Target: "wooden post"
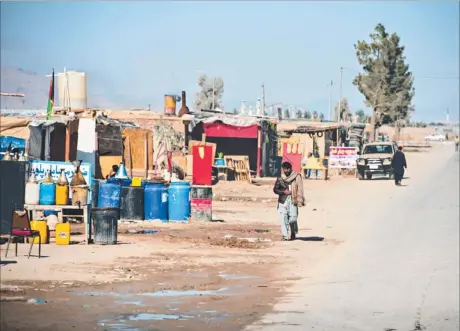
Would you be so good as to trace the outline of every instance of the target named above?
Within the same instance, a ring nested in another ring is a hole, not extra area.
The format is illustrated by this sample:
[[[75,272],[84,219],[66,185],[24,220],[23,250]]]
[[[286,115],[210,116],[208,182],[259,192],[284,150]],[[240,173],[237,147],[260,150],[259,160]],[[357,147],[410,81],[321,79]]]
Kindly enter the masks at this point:
[[[65,151],[65,161],[70,161],[70,137],[69,128],[67,124],[66,128],[66,132]]]
[[[144,148],[145,166],[145,177],[147,180],[148,174],[148,133],[145,134],[144,143]]]
[[[127,136],[128,152],[129,168],[130,172],[130,176],[132,179],[132,158],[131,149],[130,140],[130,136]]]
[[[261,145],[262,139],[261,135],[262,135],[260,126],[258,127],[257,148],[257,159],[256,176],[259,177],[260,177],[261,163]]]
[[[204,132],[202,135],[202,142],[201,140],[202,144],[205,144],[206,140],[206,135]]]

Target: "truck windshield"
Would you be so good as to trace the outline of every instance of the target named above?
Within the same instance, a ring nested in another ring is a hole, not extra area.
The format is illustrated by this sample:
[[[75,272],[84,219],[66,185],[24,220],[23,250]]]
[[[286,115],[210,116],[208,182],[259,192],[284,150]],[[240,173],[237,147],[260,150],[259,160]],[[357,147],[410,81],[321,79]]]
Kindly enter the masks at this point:
[[[363,154],[391,154],[393,153],[391,145],[369,145],[371,146],[366,146],[364,149]]]

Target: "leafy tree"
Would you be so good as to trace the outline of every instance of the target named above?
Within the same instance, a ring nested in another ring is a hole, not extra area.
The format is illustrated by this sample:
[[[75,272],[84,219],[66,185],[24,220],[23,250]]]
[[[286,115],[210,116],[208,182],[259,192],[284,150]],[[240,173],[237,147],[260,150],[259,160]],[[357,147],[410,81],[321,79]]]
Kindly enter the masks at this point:
[[[324,115],[323,113],[320,113],[319,116],[320,121],[322,122],[323,121],[325,116]]]
[[[196,94],[195,107],[196,111],[200,111],[203,109],[214,109],[218,108],[223,109],[222,100],[224,89],[224,83],[221,77],[208,77],[205,75],[201,75],[198,79],[198,84],[202,90]],[[214,105],[212,104],[214,100]]]
[[[347,98],[342,98],[342,102],[339,101],[334,107],[334,121],[338,122],[339,107],[341,108],[340,111],[340,120],[347,120],[351,114],[351,110],[350,110]]]
[[[318,115],[317,111],[313,111],[312,115],[312,119],[313,121],[317,121],[318,119]]]
[[[292,116],[290,116],[290,111],[287,107],[284,111],[284,118],[288,119]]]
[[[302,110],[298,108],[296,111],[296,117],[297,119],[301,119],[303,116]]]
[[[310,111],[306,110],[303,112],[303,118],[307,119],[311,119],[312,115]]]
[[[362,109],[360,109],[356,111],[355,114],[356,117],[358,122],[361,123],[366,123],[367,119],[367,117],[365,113]]]
[[[366,105],[373,109],[372,122],[376,128],[384,124],[406,119],[413,110],[412,99],[415,93],[413,86],[413,77],[406,62],[404,54],[404,46],[400,46],[400,37],[395,33],[389,34],[381,23],[375,27],[374,33],[369,34],[371,40],[369,43],[365,41],[359,41],[354,45],[358,61],[364,72],[356,76],[353,83],[364,96]]]

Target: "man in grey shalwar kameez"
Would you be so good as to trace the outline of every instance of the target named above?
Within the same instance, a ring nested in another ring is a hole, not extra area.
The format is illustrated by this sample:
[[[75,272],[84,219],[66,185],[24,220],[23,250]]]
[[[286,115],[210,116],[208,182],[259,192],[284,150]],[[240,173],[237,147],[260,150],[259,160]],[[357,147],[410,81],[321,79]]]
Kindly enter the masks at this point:
[[[305,205],[302,176],[298,173],[292,170],[292,165],[288,162],[284,162],[282,165],[282,170],[281,177],[277,178],[274,188],[274,193],[278,195],[278,211],[280,219],[283,238],[283,240],[294,240],[298,231],[298,226],[297,222],[298,216],[298,207],[301,207]]]

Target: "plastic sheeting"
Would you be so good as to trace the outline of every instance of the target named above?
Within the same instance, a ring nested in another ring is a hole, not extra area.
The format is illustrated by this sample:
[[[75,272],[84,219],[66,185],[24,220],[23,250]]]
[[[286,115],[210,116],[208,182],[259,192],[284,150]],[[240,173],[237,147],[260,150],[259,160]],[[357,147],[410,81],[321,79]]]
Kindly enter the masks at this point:
[[[219,121],[225,124],[238,127],[249,127],[257,124],[258,126],[260,119],[253,117],[230,116],[226,115],[217,114],[195,114],[195,117],[190,121],[189,128],[189,132],[192,132],[195,126],[201,122],[206,123],[213,123]]]

